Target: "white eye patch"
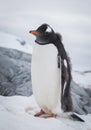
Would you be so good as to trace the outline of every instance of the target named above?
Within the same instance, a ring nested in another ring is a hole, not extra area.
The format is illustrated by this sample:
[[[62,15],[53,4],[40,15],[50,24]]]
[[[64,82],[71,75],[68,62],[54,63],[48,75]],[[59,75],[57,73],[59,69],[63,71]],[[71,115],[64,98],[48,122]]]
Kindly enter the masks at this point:
[[[48,26],[46,30],[46,32],[51,32],[51,28]]]

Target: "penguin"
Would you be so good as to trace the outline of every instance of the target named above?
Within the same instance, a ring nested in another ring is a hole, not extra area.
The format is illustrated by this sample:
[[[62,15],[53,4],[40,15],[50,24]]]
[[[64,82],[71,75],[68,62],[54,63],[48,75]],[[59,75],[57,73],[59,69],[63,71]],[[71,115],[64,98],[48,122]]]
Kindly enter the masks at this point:
[[[65,112],[70,112],[73,110],[71,94],[71,90],[70,86],[72,78],[71,71],[71,65],[69,56],[68,56],[66,51],[62,42],[62,37],[59,33],[55,33],[51,26],[47,24],[43,24],[36,29],[38,30],[32,30],[28,32],[36,37],[35,43],[33,45],[32,64],[31,65],[31,73],[32,83],[33,93],[37,102],[37,103],[41,109],[41,111],[40,112],[35,114],[35,116],[39,116],[45,113],[49,114],[48,118],[49,117],[54,117]],[[82,119],[75,114],[72,114],[71,117],[81,121],[83,121]]]

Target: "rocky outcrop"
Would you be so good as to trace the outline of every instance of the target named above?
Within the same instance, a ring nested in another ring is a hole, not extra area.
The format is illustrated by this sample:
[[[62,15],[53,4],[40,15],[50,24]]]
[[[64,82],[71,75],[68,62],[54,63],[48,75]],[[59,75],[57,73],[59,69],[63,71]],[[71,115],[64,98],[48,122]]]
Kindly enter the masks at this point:
[[[31,79],[31,73],[30,75],[31,69],[31,55],[27,54],[26,53],[11,49],[4,48],[0,48],[0,95],[9,96],[15,95],[19,95],[30,96],[32,94]]]
[[[73,104],[74,111],[80,114],[84,114],[91,113],[91,93],[90,95],[91,89],[88,89],[89,88],[85,89],[84,87],[81,87],[73,81],[72,80],[71,87],[72,91],[70,92],[72,92],[72,96]],[[90,90],[89,92],[88,90],[89,90]]]

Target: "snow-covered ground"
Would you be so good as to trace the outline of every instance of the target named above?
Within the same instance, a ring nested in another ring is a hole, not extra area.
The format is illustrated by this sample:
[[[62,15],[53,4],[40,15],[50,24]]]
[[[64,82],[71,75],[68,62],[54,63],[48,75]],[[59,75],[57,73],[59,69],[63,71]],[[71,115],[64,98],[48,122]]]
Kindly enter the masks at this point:
[[[37,112],[40,110],[39,109],[35,101],[34,96],[28,97],[15,96],[11,97],[6,97],[0,96],[0,126],[0,130],[61,130],[59,129],[66,130],[91,130],[91,115],[86,115],[80,116],[85,120],[84,124],[83,122],[73,121],[73,120],[61,117],[45,119],[41,117],[36,117],[32,116]]]

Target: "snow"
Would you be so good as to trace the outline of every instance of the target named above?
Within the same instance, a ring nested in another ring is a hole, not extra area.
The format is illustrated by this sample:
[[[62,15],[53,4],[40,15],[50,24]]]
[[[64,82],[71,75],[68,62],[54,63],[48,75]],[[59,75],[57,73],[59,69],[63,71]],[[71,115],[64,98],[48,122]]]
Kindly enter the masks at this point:
[[[22,51],[23,51],[30,54],[32,53],[32,46],[27,43],[24,44],[26,45],[20,45],[24,42],[26,42],[21,39],[21,38],[11,34],[3,32],[0,31],[0,47],[4,47],[16,49]]]
[[[61,130],[59,129],[68,130],[81,130],[79,129],[86,130],[90,130],[91,128],[91,115],[82,115],[84,116],[79,115],[86,121],[84,123],[76,121],[74,121],[70,119],[62,117],[52,118],[45,119],[41,117],[34,117],[34,114],[39,111],[39,107],[37,105],[33,95],[31,97],[17,96],[10,97],[6,97],[0,96],[0,126],[0,130],[33,130]]]

